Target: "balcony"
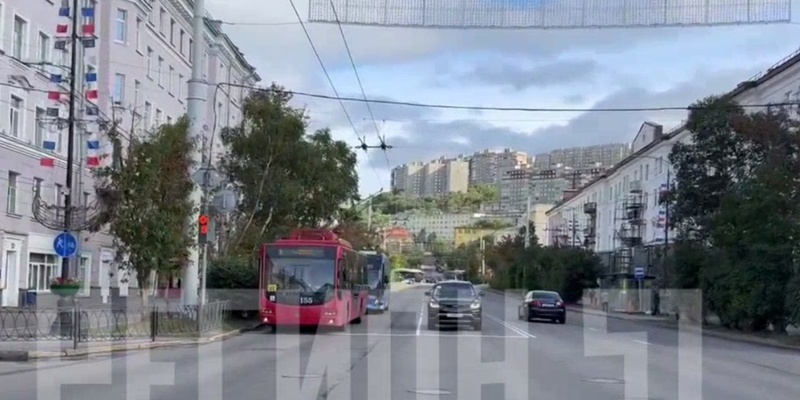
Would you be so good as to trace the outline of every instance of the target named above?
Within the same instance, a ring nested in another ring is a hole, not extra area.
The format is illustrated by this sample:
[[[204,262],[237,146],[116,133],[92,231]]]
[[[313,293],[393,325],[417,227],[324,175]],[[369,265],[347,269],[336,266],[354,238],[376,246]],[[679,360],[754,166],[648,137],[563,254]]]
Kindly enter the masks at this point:
[[[584,213],[587,214],[596,214],[597,212],[597,205],[594,201],[589,203],[585,203],[584,206]]]

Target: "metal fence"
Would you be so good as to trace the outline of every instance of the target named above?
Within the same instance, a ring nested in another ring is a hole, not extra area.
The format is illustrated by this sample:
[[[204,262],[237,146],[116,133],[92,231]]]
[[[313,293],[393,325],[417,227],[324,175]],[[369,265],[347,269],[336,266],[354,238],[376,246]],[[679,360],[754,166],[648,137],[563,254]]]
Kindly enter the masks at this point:
[[[91,341],[121,341],[135,339],[149,339],[153,341],[160,337],[194,337],[221,329],[228,315],[229,301],[215,301],[202,305],[166,309],[155,306],[138,310],[83,308],[76,306],[65,309],[52,308],[46,309],[34,308],[0,309],[0,341],[72,340],[76,343]]]

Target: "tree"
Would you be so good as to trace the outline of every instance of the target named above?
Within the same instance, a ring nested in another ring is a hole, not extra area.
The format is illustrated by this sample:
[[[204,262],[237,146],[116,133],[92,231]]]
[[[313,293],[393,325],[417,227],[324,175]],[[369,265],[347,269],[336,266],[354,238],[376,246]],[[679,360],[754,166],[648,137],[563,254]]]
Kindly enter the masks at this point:
[[[221,168],[243,196],[231,225],[234,232],[225,252],[250,253],[262,243],[297,227],[329,224],[340,210],[341,206],[357,198],[358,177],[355,169],[357,161],[355,154],[346,143],[333,140],[329,130],[325,129],[307,135],[307,119],[305,111],[290,106],[291,94],[273,83],[271,89],[255,92],[243,104],[243,122],[239,127],[225,128],[221,134],[222,141],[228,150],[220,162]]]
[[[193,143],[188,134],[188,121],[184,116],[174,124],[162,125],[151,134],[143,138],[130,136],[126,156],[117,150],[113,156],[112,165],[97,170],[97,189],[106,211],[104,219],[114,240],[113,244],[116,251],[116,262],[127,275],[133,274],[137,280],[144,305],[148,304],[145,294],[150,287],[152,274],[170,275],[178,271],[188,261],[188,251],[193,241],[194,225],[189,222],[195,206],[190,197],[194,186],[191,177]],[[121,149],[121,135],[112,127],[108,134],[116,150]]]
[[[794,316],[788,311],[799,305],[791,290],[798,274],[798,246],[795,239],[800,235],[800,186],[795,178],[800,174],[800,139],[796,134],[800,125],[786,110],[773,110],[746,115],[739,106],[727,98],[710,98],[697,103],[687,125],[691,133],[691,143],[676,145],[669,156],[676,172],[675,184],[667,200],[679,238],[674,252],[677,263],[678,283],[683,287],[698,287],[704,290],[704,309],[718,315],[724,326],[761,332],[771,326],[782,332]]]

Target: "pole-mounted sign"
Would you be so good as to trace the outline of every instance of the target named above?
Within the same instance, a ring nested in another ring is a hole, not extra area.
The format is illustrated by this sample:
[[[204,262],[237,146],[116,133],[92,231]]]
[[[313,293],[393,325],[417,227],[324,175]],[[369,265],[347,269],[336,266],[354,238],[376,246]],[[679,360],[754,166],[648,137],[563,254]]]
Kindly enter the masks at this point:
[[[201,214],[198,219],[199,230],[198,243],[202,244],[206,243],[207,239],[208,229],[208,225],[209,219],[207,215],[203,215]]]

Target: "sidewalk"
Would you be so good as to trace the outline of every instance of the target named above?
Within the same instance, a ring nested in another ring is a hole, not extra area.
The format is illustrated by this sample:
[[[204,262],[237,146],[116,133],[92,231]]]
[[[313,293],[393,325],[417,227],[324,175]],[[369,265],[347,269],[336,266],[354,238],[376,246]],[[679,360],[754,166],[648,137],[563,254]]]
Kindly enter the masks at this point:
[[[65,357],[74,357],[117,352],[202,344],[224,340],[251,329],[249,328],[239,328],[197,338],[163,338],[152,341],[148,339],[134,339],[114,341],[98,341],[80,342],[77,349],[73,349],[73,343],[70,339],[65,341],[53,340],[27,341],[6,341],[0,342],[0,362],[21,362],[33,360],[50,359]]]

